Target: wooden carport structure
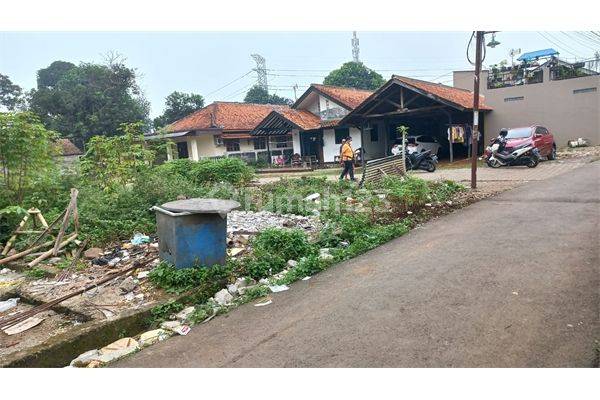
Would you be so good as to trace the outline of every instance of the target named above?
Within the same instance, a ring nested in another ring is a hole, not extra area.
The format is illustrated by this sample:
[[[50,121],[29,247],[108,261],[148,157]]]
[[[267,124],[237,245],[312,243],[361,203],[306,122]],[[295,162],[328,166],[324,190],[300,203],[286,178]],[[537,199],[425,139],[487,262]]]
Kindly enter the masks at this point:
[[[472,125],[473,120],[472,107],[474,94],[470,91],[425,81],[394,75],[392,78],[343,118],[340,123],[359,127],[363,135],[376,124],[383,127],[384,155],[388,157],[395,138],[395,125],[412,125],[428,131],[424,132],[409,131],[409,134],[426,134],[438,137],[443,142],[448,143],[447,133],[447,126],[454,124],[465,124]],[[484,102],[483,96],[480,96],[480,112],[486,112],[491,110]],[[453,146],[448,146],[451,156]],[[482,126],[479,132],[483,132]]]

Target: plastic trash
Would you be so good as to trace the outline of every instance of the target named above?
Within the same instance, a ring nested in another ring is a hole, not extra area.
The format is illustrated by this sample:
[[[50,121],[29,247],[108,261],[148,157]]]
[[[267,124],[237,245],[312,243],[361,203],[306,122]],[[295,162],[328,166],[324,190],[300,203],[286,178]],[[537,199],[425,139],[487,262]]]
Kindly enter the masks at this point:
[[[3,312],[15,307],[16,307],[17,303],[20,299],[18,298],[11,298],[5,301],[0,301],[0,312]]]
[[[273,293],[275,293],[289,290],[289,287],[286,285],[273,285],[269,286],[269,288]]]
[[[131,244],[135,245],[139,245],[147,243],[150,243],[150,237],[146,235],[139,233],[135,233],[134,236],[131,241]]]

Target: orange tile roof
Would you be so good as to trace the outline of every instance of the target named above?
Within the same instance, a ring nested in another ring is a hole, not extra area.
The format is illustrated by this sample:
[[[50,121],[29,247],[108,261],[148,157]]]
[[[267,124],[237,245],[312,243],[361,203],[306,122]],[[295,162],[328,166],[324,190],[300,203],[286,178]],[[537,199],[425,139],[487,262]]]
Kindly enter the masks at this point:
[[[336,101],[352,110],[355,108],[374,92],[373,91],[342,87],[318,84],[311,84],[311,86]]]
[[[308,130],[317,129],[321,127],[321,121],[319,117],[310,112],[306,110],[290,109],[286,109],[277,112],[285,118],[299,127],[304,130]]]
[[[60,154],[63,156],[79,155],[83,154],[83,152],[67,138],[62,138],[57,140],[57,145],[59,146]]]
[[[179,120],[174,122],[166,127],[167,132],[176,132],[207,129],[221,129],[224,131],[252,131],[272,110],[280,110],[289,109],[288,106],[264,104],[243,103],[235,102],[222,102],[218,101],[211,104]]]
[[[469,90],[457,88],[435,83],[396,75],[393,75],[392,78],[403,83],[434,95],[440,98],[459,105],[468,109],[473,109],[473,92],[469,91]],[[480,95],[480,101],[479,108],[482,110],[493,110],[484,103],[485,97]]]
[[[338,118],[339,119],[335,119],[321,122],[321,127],[325,128],[329,128],[336,127],[339,123],[342,120]]]

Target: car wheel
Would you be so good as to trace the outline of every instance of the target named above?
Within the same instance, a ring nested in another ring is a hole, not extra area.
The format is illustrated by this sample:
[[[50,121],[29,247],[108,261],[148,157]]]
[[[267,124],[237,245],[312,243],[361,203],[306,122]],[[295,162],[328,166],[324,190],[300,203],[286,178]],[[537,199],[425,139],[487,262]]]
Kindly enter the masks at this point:
[[[540,160],[536,157],[532,157],[527,165],[528,168],[534,168],[538,165],[539,161]]]
[[[548,156],[548,160],[555,160],[556,158],[556,147],[553,143],[551,151]]]

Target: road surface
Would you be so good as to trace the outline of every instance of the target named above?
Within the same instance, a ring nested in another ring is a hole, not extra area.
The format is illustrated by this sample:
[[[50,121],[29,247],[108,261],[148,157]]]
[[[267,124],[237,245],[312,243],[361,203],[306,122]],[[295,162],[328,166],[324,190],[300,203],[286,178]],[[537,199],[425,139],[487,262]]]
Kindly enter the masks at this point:
[[[600,161],[546,180],[532,183],[480,202],[426,224],[372,251],[291,286],[290,291],[274,294],[271,306],[259,307],[248,304],[195,328],[186,336],[179,336],[157,344],[117,363],[116,367],[589,367],[598,364],[600,281],[599,239],[600,197]]]

